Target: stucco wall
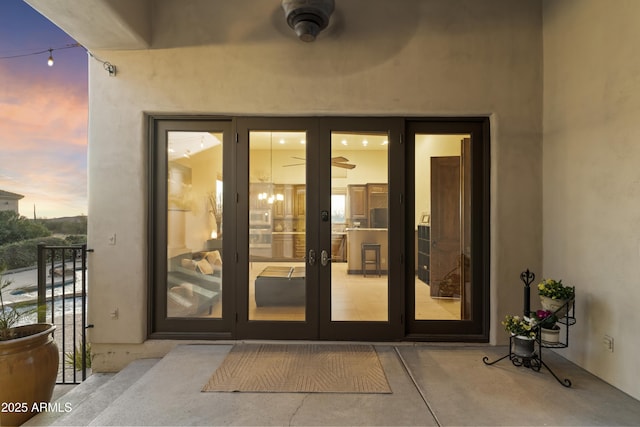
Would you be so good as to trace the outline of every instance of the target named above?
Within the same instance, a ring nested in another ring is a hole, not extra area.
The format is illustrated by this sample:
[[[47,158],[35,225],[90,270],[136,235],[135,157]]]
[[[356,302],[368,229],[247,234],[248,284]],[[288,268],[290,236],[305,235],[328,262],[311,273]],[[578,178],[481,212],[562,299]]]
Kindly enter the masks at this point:
[[[397,3],[386,0],[355,0],[339,2],[332,26],[314,44],[300,43],[286,26],[278,2],[243,1],[225,2],[229,9],[202,13],[191,6],[204,2],[157,1],[154,12],[152,49],[139,51],[95,51],[95,55],[116,65],[119,75],[110,78],[99,62],[90,60],[89,197],[89,242],[94,251],[90,263],[92,341],[101,349],[100,343],[142,343],[146,337],[147,301],[146,265],[147,177],[147,143],[144,113],[195,113],[236,115],[328,115],[453,116],[482,115],[491,117],[491,342],[506,342],[500,322],[506,313],[519,313],[522,307],[519,274],[525,268],[541,270],[541,181],[542,61],[541,6],[538,1],[486,0],[405,0]],[[109,247],[108,236],[117,233],[117,244]],[[118,319],[110,315],[118,307]]]
[[[0,201],[0,211],[8,211],[10,210],[19,213],[19,202],[16,200],[9,200],[3,199],[1,200]]]
[[[636,325],[640,324],[638,273],[638,258],[640,254],[640,177],[640,146],[637,142],[640,136],[640,27],[636,24],[640,11],[640,3],[635,0],[617,0],[614,5],[597,0],[565,0],[544,2],[544,132],[543,161],[544,274],[576,286],[576,325],[571,330],[570,347],[561,353],[569,359],[635,397],[640,399],[640,387],[637,357],[640,347]],[[614,338],[614,352],[607,351],[602,344],[605,333]]]

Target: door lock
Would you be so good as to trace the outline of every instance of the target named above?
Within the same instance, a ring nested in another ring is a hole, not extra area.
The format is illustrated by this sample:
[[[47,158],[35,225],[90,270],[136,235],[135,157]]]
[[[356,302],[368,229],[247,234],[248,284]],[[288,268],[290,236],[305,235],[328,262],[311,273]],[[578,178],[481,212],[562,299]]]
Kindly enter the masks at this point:
[[[326,250],[322,250],[321,253],[321,265],[323,266],[327,266],[329,262],[330,260],[331,262],[331,258]]]
[[[314,250],[312,249],[310,250],[309,251],[308,258],[308,262],[311,266],[315,265],[316,261],[316,254]]]

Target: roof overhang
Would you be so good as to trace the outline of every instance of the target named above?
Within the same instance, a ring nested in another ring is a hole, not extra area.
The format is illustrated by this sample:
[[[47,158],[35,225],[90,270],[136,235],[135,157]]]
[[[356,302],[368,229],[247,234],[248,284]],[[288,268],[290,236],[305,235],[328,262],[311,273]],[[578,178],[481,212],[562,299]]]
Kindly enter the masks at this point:
[[[152,31],[151,21],[152,17],[151,10],[152,0],[23,0],[72,37],[79,43],[89,50],[98,49],[146,49],[150,47]]]

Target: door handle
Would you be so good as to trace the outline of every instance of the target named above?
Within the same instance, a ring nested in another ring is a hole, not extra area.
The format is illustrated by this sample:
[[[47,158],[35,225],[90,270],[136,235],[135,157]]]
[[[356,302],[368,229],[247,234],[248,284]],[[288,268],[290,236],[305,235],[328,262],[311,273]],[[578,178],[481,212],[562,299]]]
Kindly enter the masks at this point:
[[[330,260],[331,262],[331,258],[326,250],[322,250],[321,255],[321,265],[323,266],[327,266],[329,262]]]
[[[312,248],[310,251],[309,249],[308,261],[309,265],[313,266],[316,262],[316,254],[314,250]]]

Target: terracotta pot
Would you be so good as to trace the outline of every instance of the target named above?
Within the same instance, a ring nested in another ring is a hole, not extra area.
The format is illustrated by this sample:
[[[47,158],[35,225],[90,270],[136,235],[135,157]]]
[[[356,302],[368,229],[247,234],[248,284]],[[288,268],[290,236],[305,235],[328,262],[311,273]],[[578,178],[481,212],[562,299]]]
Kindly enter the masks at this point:
[[[556,315],[559,318],[566,316],[567,312],[567,308],[566,303],[569,301],[565,299],[553,299],[549,297],[540,295],[540,299],[541,303],[543,309],[550,311]]]
[[[39,412],[40,404],[50,402],[56,380],[59,360],[58,348],[52,336],[56,326],[42,323],[11,328],[20,337],[5,341],[0,341],[0,401],[4,405],[0,414],[0,426],[15,426],[20,425]]]

